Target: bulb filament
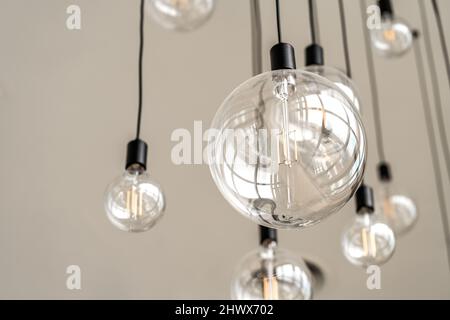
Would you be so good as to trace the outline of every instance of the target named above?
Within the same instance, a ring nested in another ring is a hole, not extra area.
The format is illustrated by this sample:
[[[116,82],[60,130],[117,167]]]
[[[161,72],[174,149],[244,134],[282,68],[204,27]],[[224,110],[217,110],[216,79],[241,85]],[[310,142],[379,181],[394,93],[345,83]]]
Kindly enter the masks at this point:
[[[138,191],[136,187],[134,186],[129,190],[127,191],[127,195],[126,206],[127,210],[130,214],[130,215],[133,219],[137,219],[138,217],[142,216],[143,212],[143,195],[142,191]]]
[[[375,237],[374,233],[372,232],[370,228],[363,228],[361,232],[364,255],[367,256],[375,257],[376,255],[377,249]]]

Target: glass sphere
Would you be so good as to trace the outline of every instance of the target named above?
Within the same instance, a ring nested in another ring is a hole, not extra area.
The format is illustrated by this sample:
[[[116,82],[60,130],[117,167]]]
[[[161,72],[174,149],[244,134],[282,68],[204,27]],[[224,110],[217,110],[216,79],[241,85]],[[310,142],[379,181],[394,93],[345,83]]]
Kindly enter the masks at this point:
[[[313,65],[305,67],[305,70],[319,75],[331,81],[332,82],[347,95],[350,100],[357,110],[360,111],[360,98],[357,87],[353,80],[348,77],[345,73],[340,70],[336,68],[327,66],[319,65]]]
[[[303,228],[317,223],[342,207],[353,195],[362,180],[366,157],[366,138],[359,114],[347,96],[330,81],[315,74],[299,70],[279,70],[261,74],[240,85],[227,97],[214,117],[209,133],[208,160],[213,179],[224,197],[237,211],[260,225],[280,229]]]
[[[164,28],[172,30],[183,31],[189,31],[197,28],[205,22],[206,22],[213,12],[215,1],[213,0],[149,0],[148,7],[148,11],[153,19]]]
[[[121,230],[129,232],[142,232],[151,228],[161,217],[164,211],[165,205],[164,195],[159,185],[151,179],[149,174],[140,167],[130,167],[123,175],[112,182],[108,187],[105,196],[105,208],[108,217],[112,224]]]
[[[365,214],[358,214],[354,222],[347,228],[343,234],[342,241],[343,252],[348,261],[357,266],[367,267],[371,265],[381,265],[388,261],[394,253],[396,242],[393,230],[387,224],[383,223],[375,213],[367,213]]]
[[[393,18],[386,16],[382,19],[380,28],[373,28],[371,31],[371,36],[373,47],[378,54],[385,57],[396,57],[404,55],[412,46],[413,38],[411,28],[403,21],[397,18]]]
[[[278,248],[273,243],[268,246],[262,246],[258,249],[248,254],[239,264],[234,274],[231,286],[231,298],[237,300],[307,300],[312,298],[312,283],[309,271],[303,260],[289,252]]]
[[[380,198],[382,199],[382,210],[383,216],[387,224],[392,228],[396,235],[400,236],[405,234],[412,229],[418,219],[417,209],[415,204],[408,196],[397,194],[392,194],[390,190],[390,183],[385,183],[382,187],[382,193]]]

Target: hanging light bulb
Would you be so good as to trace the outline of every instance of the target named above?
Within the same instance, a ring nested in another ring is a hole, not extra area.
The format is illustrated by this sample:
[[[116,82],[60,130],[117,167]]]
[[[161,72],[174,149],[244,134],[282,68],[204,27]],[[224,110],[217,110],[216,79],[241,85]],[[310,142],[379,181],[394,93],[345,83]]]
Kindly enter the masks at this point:
[[[379,55],[387,57],[396,57],[401,56],[410,50],[412,46],[413,38],[411,29],[406,22],[399,18],[394,16],[391,1],[389,0],[379,0],[379,4],[381,15],[381,23],[380,27],[371,29],[371,37],[373,46],[375,50]]]
[[[306,48],[305,53],[306,61],[305,66],[305,71],[311,72],[319,75],[327,79],[333,83],[341,90],[344,92],[352,103],[352,107],[353,105],[359,112],[360,108],[360,100],[357,88],[353,80],[348,77],[344,72],[336,68],[324,65],[324,59],[323,48],[316,44],[312,44]]]
[[[218,133],[209,146],[209,163],[212,175],[220,191],[233,207],[245,216],[262,225],[274,228],[300,228],[314,225],[342,207],[353,195],[362,179],[366,158],[366,138],[361,120],[355,107],[346,95],[327,79],[312,73],[295,69],[294,48],[288,44],[280,42],[271,49],[272,71],[254,77],[237,87],[225,100],[213,119],[212,126]]]
[[[154,20],[163,27],[167,29],[181,31],[190,31],[197,28],[207,21],[213,12],[215,4],[215,0],[149,0],[148,11]]]
[[[108,217],[113,224],[121,230],[131,232],[140,232],[148,230],[159,220],[163,213],[165,206],[164,195],[159,185],[151,179],[149,175],[146,171],[147,153],[148,147],[144,141],[139,139],[140,133],[142,109],[142,73],[143,43],[141,41],[139,53],[139,100],[136,139],[129,142],[127,148],[127,156],[125,169],[125,173],[121,176],[113,181],[108,187],[105,194],[105,208]],[[140,20],[140,32],[142,41],[143,41],[144,1],[146,0],[141,0]]]
[[[360,100],[357,88],[350,75],[350,65],[348,49],[344,10],[342,1],[339,3],[340,7],[340,11],[342,31],[343,35],[344,51],[346,58],[346,62],[347,74],[337,68],[329,66],[325,66],[324,52],[323,47],[317,43],[318,33],[316,30],[317,21],[315,0],[309,0],[309,14],[312,44],[305,48],[305,70],[319,75],[331,81],[346,94],[358,111],[360,110]]]
[[[394,233],[391,228],[380,220],[378,215],[374,213],[374,202],[372,189],[363,185],[358,190],[356,195],[357,207],[357,217],[348,228],[344,231],[342,239],[342,245],[344,254],[348,261],[357,266],[367,267],[371,265],[382,265],[390,259],[394,252],[396,243]]]
[[[381,207],[384,219],[398,236],[405,234],[414,226],[418,219],[418,215],[416,205],[410,198],[405,195],[394,192],[395,187],[392,182],[392,177],[389,164],[385,163],[381,163],[378,168],[379,172],[379,179],[381,183],[380,191]]]
[[[261,242],[260,248],[248,254],[239,264],[234,274],[231,286],[231,293],[232,299],[243,300],[307,300],[312,298],[312,283],[310,273],[303,259],[287,251],[281,249],[277,247],[276,239],[268,238]],[[262,229],[262,233],[269,233],[273,235],[276,230],[266,230]]]

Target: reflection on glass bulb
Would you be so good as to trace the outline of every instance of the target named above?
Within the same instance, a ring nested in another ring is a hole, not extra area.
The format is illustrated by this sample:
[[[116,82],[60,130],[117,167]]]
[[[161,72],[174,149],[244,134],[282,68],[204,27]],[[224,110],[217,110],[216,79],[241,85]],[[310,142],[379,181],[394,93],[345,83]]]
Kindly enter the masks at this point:
[[[382,210],[386,223],[392,228],[396,235],[400,236],[410,231],[415,224],[418,218],[417,208],[413,201],[405,195],[394,194],[391,189],[392,189],[391,183],[387,182],[383,182],[381,188]]]
[[[255,77],[242,84],[229,95],[216,114],[211,127],[217,130],[217,134],[209,140],[208,151],[210,170],[219,189],[228,202],[243,215],[264,226],[275,228],[300,228],[314,225],[342,207],[353,195],[361,180],[366,158],[366,143],[365,134],[359,114],[346,95],[327,79],[312,73],[298,70],[281,70],[264,73]]]
[[[376,52],[382,56],[389,57],[396,57],[404,54],[412,47],[413,37],[410,27],[403,21],[397,18],[393,18],[388,16],[384,16],[381,23],[381,27],[372,29],[371,32],[372,43]]]
[[[204,23],[211,15],[214,8],[215,0],[149,0],[148,6],[148,10],[153,19],[164,28],[172,30],[183,31],[189,31],[195,29]]]
[[[360,112],[360,99],[356,85],[353,80],[348,77],[345,73],[340,70],[336,68],[327,66],[319,65],[310,65],[305,68],[306,71],[314,73],[319,75],[331,81],[332,82],[347,95],[350,100],[355,108]]]
[[[380,265],[388,261],[391,257],[395,249],[395,237],[393,232],[389,226],[379,221],[377,215],[373,213],[367,213],[363,214],[358,214],[355,220],[350,227],[345,230],[342,239],[343,252],[347,259],[353,264],[358,266],[367,267],[371,265]]]
[[[240,263],[237,268],[232,281],[231,290],[232,299],[245,300],[304,300],[311,299],[312,295],[312,286],[311,277],[308,269],[302,259],[284,250],[277,248],[275,242],[270,243],[262,246],[257,250],[247,255]]]
[[[142,167],[136,166],[131,166],[125,173],[110,184],[107,189],[105,197],[105,207],[108,217],[113,224],[121,230],[131,232],[141,232],[149,229],[159,220],[163,213],[165,205],[164,196],[158,184],[151,180],[149,174],[145,172]]]

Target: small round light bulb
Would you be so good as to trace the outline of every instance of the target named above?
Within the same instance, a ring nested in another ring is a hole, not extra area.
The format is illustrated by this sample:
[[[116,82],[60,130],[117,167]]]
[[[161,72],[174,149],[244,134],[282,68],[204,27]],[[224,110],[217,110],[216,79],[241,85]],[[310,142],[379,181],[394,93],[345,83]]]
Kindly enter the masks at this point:
[[[232,299],[241,300],[307,300],[312,298],[312,283],[309,271],[303,259],[287,251],[278,248],[275,242],[271,242],[263,245],[257,250],[250,253],[240,262],[234,274],[231,286],[231,293]]]
[[[381,265],[385,263],[390,259],[394,252],[396,243],[394,233],[391,228],[380,220],[377,214],[373,213],[365,213],[361,214],[357,214],[356,218],[348,228],[344,231],[342,239],[342,245],[344,254],[348,261],[357,266],[366,267],[373,265]]]
[[[181,31],[190,31],[199,27],[208,20],[214,10],[215,0],[149,0],[148,5],[148,11],[151,16],[158,24],[167,29]]]
[[[407,24],[407,23],[400,19],[389,15],[384,15],[382,18],[380,27],[371,29],[371,37],[374,50],[380,55],[386,57],[398,57],[403,55],[409,51],[412,47],[413,39],[411,28]]]

